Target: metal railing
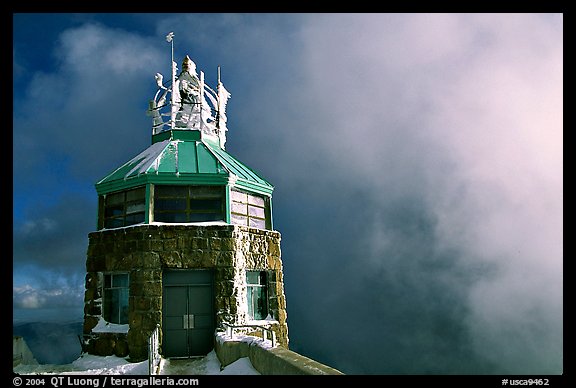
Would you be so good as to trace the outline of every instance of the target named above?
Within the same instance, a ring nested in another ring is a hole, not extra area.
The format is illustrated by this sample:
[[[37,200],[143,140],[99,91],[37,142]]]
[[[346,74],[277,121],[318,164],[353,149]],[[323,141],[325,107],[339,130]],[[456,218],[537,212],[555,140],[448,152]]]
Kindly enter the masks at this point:
[[[156,324],[156,328],[153,330],[148,339],[148,365],[149,375],[157,375],[161,359],[161,356],[159,352],[159,334],[160,326]]]
[[[253,328],[262,330],[262,337],[264,341],[270,339],[273,348],[275,347],[276,339],[276,333],[270,328],[258,325],[231,325],[227,323],[223,322],[222,323],[226,328],[226,335],[232,339],[234,339],[234,329],[243,328]]]

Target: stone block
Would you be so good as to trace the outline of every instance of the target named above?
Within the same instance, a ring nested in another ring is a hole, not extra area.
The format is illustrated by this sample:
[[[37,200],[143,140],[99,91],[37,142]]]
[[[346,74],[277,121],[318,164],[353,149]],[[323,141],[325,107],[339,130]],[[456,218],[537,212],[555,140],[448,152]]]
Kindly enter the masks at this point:
[[[134,300],[135,310],[146,311],[150,309],[150,298],[146,297],[135,297]]]
[[[142,326],[142,313],[137,312],[133,312],[135,313],[130,314],[130,331],[137,330],[139,330]]]
[[[162,291],[162,283],[160,282],[145,282],[147,283],[143,283],[143,296],[147,296],[148,297],[156,295],[161,295]]]
[[[182,262],[182,258],[179,252],[174,250],[173,251],[163,252],[162,251],[159,255],[161,263],[162,262],[168,267],[177,267],[181,266]]]
[[[115,341],[108,336],[101,335],[95,340],[94,349],[96,354],[100,356],[109,356],[114,355],[114,351]]]
[[[120,357],[124,357],[128,356],[129,352],[128,341],[124,338],[118,338],[116,341],[114,351],[115,356]]]
[[[153,296],[149,298],[150,302],[150,310],[159,311],[161,311],[162,307],[162,297],[160,296]]]
[[[163,241],[163,249],[166,251],[173,251],[177,249],[177,242],[175,238],[171,238]]]
[[[206,238],[198,237],[194,237],[192,240],[192,248],[195,249],[201,249],[203,250],[208,249],[208,241]]]
[[[176,249],[180,250],[184,250],[191,249],[192,245],[192,238],[187,236],[178,236],[176,239]]]
[[[201,256],[200,265],[201,267],[206,268],[211,268],[215,266],[216,266],[217,259],[217,255],[213,254],[213,252],[211,251],[204,251]]]
[[[97,316],[93,316],[85,315],[84,318],[83,329],[83,333],[85,334],[89,334],[94,327],[96,326],[99,321],[99,317]]]
[[[222,267],[224,266],[220,266],[216,268],[215,273],[215,281],[222,281],[229,280],[233,282],[234,280],[235,275],[235,271],[234,267],[230,266]]]
[[[221,250],[221,239],[216,237],[211,237],[209,240],[209,245],[211,250],[213,251],[217,251]]]

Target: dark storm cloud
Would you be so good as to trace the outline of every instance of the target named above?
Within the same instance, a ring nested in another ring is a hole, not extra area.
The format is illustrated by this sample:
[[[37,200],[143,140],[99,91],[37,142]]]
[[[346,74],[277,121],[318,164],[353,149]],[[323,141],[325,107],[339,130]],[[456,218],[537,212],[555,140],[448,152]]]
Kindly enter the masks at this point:
[[[15,117],[15,154],[31,155],[29,160],[16,159],[15,170],[33,176],[52,154],[65,155],[60,161],[76,174],[90,176],[89,184],[147,146],[149,120],[142,114],[153,91],[153,73],[167,73],[164,33],[176,31],[177,60],[188,52],[211,80],[216,64],[223,64],[223,81],[231,93],[227,150],[274,183],[274,225],[281,233],[291,347],[349,373],[432,374],[465,373],[561,373],[562,358],[562,19],[556,15],[385,15],[240,15],[214,14],[159,17],[154,40],[92,24],[62,34],[62,68],[51,74],[36,73],[22,105],[25,118]],[[55,226],[74,222],[56,211],[62,206],[54,205],[53,210],[31,213],[14,229],[18,244],[18,260],[39,264],[43,237],[61,240]],[[85,225],[75,241],[84,240],[94,225]],[[53,118],[55,109],[68,119],[63,127]],[[38,232],[38,239],[25,234],[27,228]],[[53,99],[54,90],[63,90],[61,99]],[[83,215],[94,221],[95,213],[82,211]],[[68,136],[75,127],[81,139]]]
[[[54,157],[66,157],[68,170],[76,176],[89,177],[96,180],[123,161],[129,155],[136,154],[148,145],[145,135],[139,138],[133,134],[144,132],[150,125],[145,113],[149,96],[154,92],[153,75],[160,69],[163,58],[158,49],[158,45],[151,45],[147,39],[124,31],[111,29],[99,25],[87,24],[80,27],[67,30],[60,35],[55,55],[58,60],[58,69],[54,72],[29,72],[28,89],[16,95],[14,114],[14,155],[27,155],[14,164],[17,180],[36,179],[39,168],[50,167],[48,160]],[[124,147],[111,147],[119,143]]]
[[[66,272],[72,268],[71,272],[76,272],[84,269],[84,265],[88,239],[86,231],[94,228],[95,222],[96,206],[95,201],[89,201],[82,197],[67,195],[62,198],[53,206],[38,206],[35,213],[26,215],[27,220],[21,223],[17,223],[14,228],[13,245],[14,262],[16,266],[25,265],[33,265],[44,269],[61,272]]]

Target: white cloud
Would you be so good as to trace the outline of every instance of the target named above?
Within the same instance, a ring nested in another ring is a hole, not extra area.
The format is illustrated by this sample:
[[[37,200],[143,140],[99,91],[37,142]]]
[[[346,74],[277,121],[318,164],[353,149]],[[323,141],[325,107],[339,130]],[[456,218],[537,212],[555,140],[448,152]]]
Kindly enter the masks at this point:
[[[487,340],[475,343],[477,352],[513,371],[560,372],[562,358],[562,234],[563,52],[561,23],[545,15],[334,15],[315,18],[304,31],[307,49],[304,63],[319,122],[328,130],[311,134],[317,148],[341,174],[354,174],[356,183],[363,180],[376,192],[380,205],[385,207],[401,198],[422,197],[437,221],[435,232],[439,246],[461,251],[461,261],[474,266],[484,263],[497,264],[498,276],[486,277],[463,290],[469,299],[469,328],[473,337]],[[375,236],[375,251],[385,257],[398,248],[381,229]],[[495,345],[506,339],[517,345],[512,349]],[[535,325],[527,325],[535,313],[540,317]],[[530,346],[521,346],[526,337],[534,338]],[[373,257],[371,263],[383,262]]]
[[[42,168],[46,158],[65,155],[71,171],[85,178],[87,173],[95,179],[115,162],[126,158],[127,146],[136,154],[148,144],[147,133],[151,133],[150,120],[145,114],[148,99],[152,97],[155,90],[154,73],[161,70],[166,58],[161,41],[157,43],[133,33],[91,24],[85,25],[62,32],[57,47],[58,66],[54,72],[31,71],[29,86],[25,93],[18,93],[14,111],[14,153],[26,154],[27,158],[13,167],[19,180],[32,175],[29,170],[36,171]],[[110,147],[110,141],[127,145],[123,148]],[[135,132],[142,136],[134,136]]]
[[[13,305],[15,308],[32,309],[39,309],[48,307],[52,308],[69,307],[74,307],[81,306],[84,293],[84,286],[72,287],[61,284],[53,284],[50,286],[36,287],[29,284],[13,286]]]

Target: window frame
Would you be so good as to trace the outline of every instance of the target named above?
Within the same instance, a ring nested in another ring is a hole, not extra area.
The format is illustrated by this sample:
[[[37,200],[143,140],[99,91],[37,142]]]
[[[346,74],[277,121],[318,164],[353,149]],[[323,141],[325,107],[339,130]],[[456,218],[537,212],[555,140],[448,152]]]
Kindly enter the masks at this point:
[[[154,202],[153,220],[158,222],[175,223],[189,223],[198,222],[225,221],[225,195],[224,186],[204,185],[155,185],[153,202]],[[178,207],[171,209],[160,206],[163,200],[167,205],[172,201],[183,201],[184,206]],[[203,202],[208,205],[210,201],[219,201],[219,206],[197,207],[193,205]],[[171,193],[162,193],[163,189],[169,188],[177,188],[181,190],[181,193],[169,194]],[[162,216],[169,216],[171,215],[175,218],[172,221]],[[198,217],[203,218],[207,219],[198,219]]]
[[[131,188],[127,190],[113,192],[102,195],[99,202],[100,214],[100,229],[112,229],[137,224],[144,223],[146,219],[146,186],[138,186],[140,187]],[[142,191],[133,198],[129,197],[138,191]],[[138,207],[136,212],[132,207]],[[111,213],[116,211],[119,213]],[[118,200],[121,195],[122,198]]]
[[[268,197],[232,188],[230,191],[230,222],[234,224],[252,227],[260,229],[271,230],[270,203],[270,198]],[[261,214],[256,214],[257,211]]]
[[[268,284],[269,274],[267,270],[246,270],[246,286],[247,292],[246,296],[247,304],[247,312],[248,320],[253,321],[265,320],[270,315],[269,294],[268,290],[269,286]],[[263,299],[263,305],[264,309],[263,316],[259,317],[256,317],[257,304],[258,299]],[[258,279],[259,283],[250,283],[248,276],[251,273],[258,273]],[[256,290],[264,290],[259,292]],[[256,298],[253,296],[259,296]]]
[[[102,318],[109,323],[120,324],[129,324],[129,305],[130,283],[130,276],[129,272],[104,272],[102,279]],[[126,276],[125,285],[116,285],[114,277]],[[112,295],[118,291],[118,295],[116,298]],[[113,307],[108,307],[110,303]],[[108,283],[108,278],[110,279]]]

